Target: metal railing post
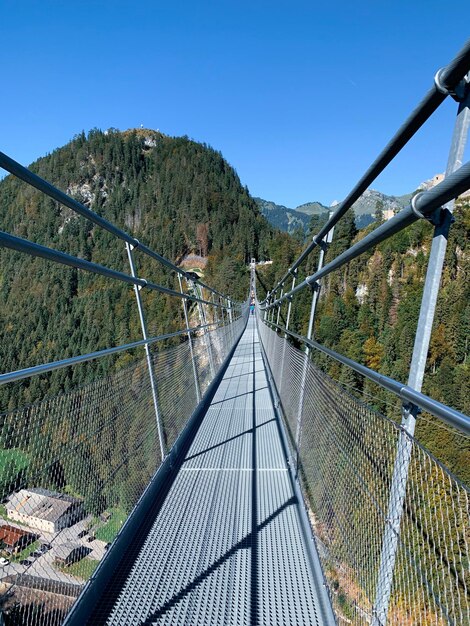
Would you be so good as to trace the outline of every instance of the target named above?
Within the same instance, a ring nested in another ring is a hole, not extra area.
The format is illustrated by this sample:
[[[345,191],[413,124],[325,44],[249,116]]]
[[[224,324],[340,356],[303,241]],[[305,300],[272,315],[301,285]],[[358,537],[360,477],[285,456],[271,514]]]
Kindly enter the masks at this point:
[[[228,336],[226,326],[227,322],[226,320],[227,316],[224,312],[225,305],[224,300],[220,295],[218,301],[220,305],[222,322],[221,328],[222,326],[223,330],[222,331],[223,335],[223,339],[224,351],[228,341],[232,346],[232,343],[230,337],[231,328],[229,326]]]
[[[198,310],[201,326],[204,326],[203,333],[208,353],[209,363],[211,374],[212,380],[215,375],[215,370],[213,361],[212,348],[211,340],[209,335],[210,333],[207,328],[207,322],[205,310],[202,302],[198,302]],[[194,291],[198,294],[198,296],[202,301],[202,290],[192,280],[191,282]]]
[[[373,615],[372,626],[384,626],[387,621],[397,551],[412,448],[411,438],[414,433],[418,410],[415,405],[407,404],[402,407],[401,429],[398,442],[388,506],[388,511],[382,544],[381,557]],[[454,200],[444,205],[440,223],[435,227],[426,276],[408,381],[408,385],[418,391],[421,391],[434,318],[449,230],[452,220]],[[467,84],[465,97],[459,106],[453,133],[446,171],[446,178],[461,166],[470,124],[470,88]]]
[[[309,355],[309,348],[306,344],[305,349],[305,355],[302,374],[297,419],[295,440],[296,458],[296,477],[298,473],[300,454],[299,450],[302,426],[302,417],[303,413],[306,383]],[[307,337],[308,341],[312,338],[314,325],[314,321],[321,285],[320,279],[312,287],[313,292],[312,297]],[[317,271],[320,271],[323,267],[325,255],[328,246],[331,242],[333,237],[334,227],[328,233],[324,242],[319,242],[320,247]]]
[[[320,282],[316,282],[311,286],[312,292],[312,296],[310,312],[308,328],[306,337],[310,340],[312,338],[313,332],[314,322],[320,288]],[[325,245],[322,246],[319,252],[319,259],[318,266],[319,270],[322,269],[324,260],[325,250]],[[305,353],[308,358],[310,350],[306,344],[305,349]]]
[[[290,318],[292,305],[292,298],[290,298],[288,302],[288,308],[286,322],[286,326],[285,328],[283,348],[281,360],[281,376],[283,379],[284,366],[285,354],[287,342],[287,332],[289,329]],[[297,273],[295,270],[293,277],[292,288],[294,288],[296,280]],[[279,325],[279,317],[277,323]]]
[[[158,396],[155,378],[149,345],[145,343],[145,351],[151,386],[152,396],[154,407],[162,462],[166,455],[163,433],[161,415],[158,402]],[[140,287],[134,284],[134,289],[139,315],[142,333],[144,340],[148,339],[145,319],[140,291]],[[126,241],[126,248],[132,277],[136,277],[135,265],[133,255],[133,246]]]
[[[219,320],[218,312],[216,304],[214,300],[214,294],[211,294],[211,298],[210,300],[212,304],[212,309],[213,307],[212,314],[213,320],[218,326]]]
[[[225,324],[224,307],[222,300],[222,299],[219,295],[218,300],[220,307],[221,313],[222,323],[223,327]]]
[[[189,322],[189,318],[187,308],[187,302],[185,298],[182,299],[184,313],[185,323],[188,333],[187,333],[189,345],[194,379],[196,392],[197,402],[199,405],[201,398],[199,384],[195,359],[192,341],[192,334],[190,330]],[[178,273],[178,279],[180,291],[183,294],[183,290],[181,277]]]
[[[227,313],[229,329],[230,339],[230,345],[233,345],[234,339],[234,334],[232,322],[233,322],[232,308],[232,304],[229,298],[225,298],[226,301]]]
[[[282,352],[280,373],[281,371],[281,381],[284,380],[284,368],[285,356],[287,341],[287,332],[284,332],[284,339]],[[292,297],[288,301],[288,308],[286,322],[286,331],[289,329],[290,318],[292,305]],[[297,272],[295,272],[293,277],[292,288],[295,286]],[[279,310],[281,305],[280,303],[278,311],[277,324],[279,324]],[[282,291],[281,296],[282,298]]]
[[[270,307],[267,311],[266,316],[268,322],[272,321],[271,320],[272,310]],[[273,296],[271,293],[268,297],[267,304],[269,307],[272,302]]]
[[[274,321],[275,309],[274,305],[271,309],[271,313],[270,320],[272,322]]]
[[[266,308],[269,304],[270,298],[270,293],[268,290],[265,302],[265,310],[264,308],[263,315],[263,321],[266,322],[268,321],[269,316],[269,312],[267,308]]]
[[[283,303],[279,303],[277,310],[277,313],[276,324],[279,325],[279,321],[282,304]],[[284,291],[282,287],[281,292],[281,298],[282,298]]]
[[[292,302],[292,298],[289,298],[288,303],[288,307],[286,321],[286,331],[289,330],[290,318],[291,314]],[[292,285],[291,286],[291,290],[294,289],[296,281],[297,275],[297,270],[294,270],[293,275]],[[285,333],[284,337],[287,338],[287,333]]]

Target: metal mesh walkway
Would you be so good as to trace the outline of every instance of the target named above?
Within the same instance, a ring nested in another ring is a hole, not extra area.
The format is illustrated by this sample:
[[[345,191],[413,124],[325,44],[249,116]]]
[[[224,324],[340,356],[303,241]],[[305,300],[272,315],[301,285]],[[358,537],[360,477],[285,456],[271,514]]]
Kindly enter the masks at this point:
[[[149,532],[112,608],[107,613],[104,623],[111,625],[134,624],[249,625],[260,624],[322,624],[320,596],[325,593],[320,581],[316,582],[311,565],[310,540],[302,531],[299,505],[294,493],[282,439],[269,391],[254,319],[250,318],[246,329],[181,468]]]

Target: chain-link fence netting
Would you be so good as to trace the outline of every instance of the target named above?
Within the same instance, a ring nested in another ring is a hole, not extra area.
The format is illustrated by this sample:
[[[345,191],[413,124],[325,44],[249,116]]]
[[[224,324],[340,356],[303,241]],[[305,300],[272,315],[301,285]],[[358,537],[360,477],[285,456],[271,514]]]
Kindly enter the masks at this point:
[[[86,582],[97,567],[162,461],[157,422],[147,361],[145,358],[79,388],[35,404],[0,415],[0,604],[5,624],[57,625],[61,623]],[[179,345],[166,348],[159,342],[152,344],[150,351],[157,391],[159,413],[162,426],[164,450],[169,450],[181,432],[246,323],[246,309],[241,317],[232,323],[210,330],[191,332],[191,345],[186,334]]]
[[[279,395],[296,456],[298,451],[298,473],[338,624],[392,624],[397,626],[470,624],[469,490],[413,438],[405,434],[397,423],[383,416],[352,395],[316,367],[304,354],[260,321],[260,335]],[[410,451],[411,457],[398,534],[390,517],[389,500],[399,439]],[[386,618],[377,613],[377,591],[381,560],[383,569],[390,567],[393,574],[391,592]],[[393,533],[398,541],[395,562],[391,557],[393,540],[386,539]]]

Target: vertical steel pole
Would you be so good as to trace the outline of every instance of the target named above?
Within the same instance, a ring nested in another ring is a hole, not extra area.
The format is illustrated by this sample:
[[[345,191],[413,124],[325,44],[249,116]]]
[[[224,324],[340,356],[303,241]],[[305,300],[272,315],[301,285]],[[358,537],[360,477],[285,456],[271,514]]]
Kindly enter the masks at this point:
[[[268,302],[267,303],[269,307],[271,305],[274,298],[274,295],[272,291],[269,296]],[[272,310],[270,307],[267,312],[267,321],[270,322],[271,320]]]
[[[319,294],[320,288],[320,283],[318,282],[312,286],[312,297],[310,313],[308,328],[307,333],[307,339],[310,340],[313,334],[314,321]],[[321,246],[319,253],[318,271],[322,269],[324,261],[324,257],[326,248],[325,244],[320,244]],[[307,344],[305,347],[305,353],[308,358],[310,350]],[[328,237],[330,234],[328,232]]]
[[[220,307],[222,321],[222,325],[225,325],[224,308],[221,297],[219,295],[218,300]]]
[[[208,353],[209,363],[211,372],[212,380],[215,375],[215,370],[213,361],[212,348],[211,341],[208,329],[206,328],[207,322],[204,306],[202,302],[198,302],[198,310],[201,326],[204,326],[203,333]],[[203,299],[202,289],[193,282],[191,282],[194,291],[198,296],[199,299]]]
[[[287,332],[285,332],[284,337],[281,361],[281,366],[280,370],[281,374],[281,386],[284,379],[285,381],[284,372],[284,367],[286,347],[288,341],[287,336],[288,338]],[[286,322],[286,331],[289,329],[290,318],[292,305],[292,296],[288,300],[288,308]],[[296,271],[293,276],[292,286],[291,289],[293,289],[295,285],[297,273]],[[278,316],[278,324],[279,322],[279,314]],[[282,292],[281,295],[282,298]]]
[[[219,321],[217,306],[215,305],[214,298],[214,294],[211,294],[212,312],[212,317],[214,322],[218,325]]]
[[[269,312],[267,308],[266,309],[265,307],[263,314],[263,321],[265,322],[269,321]],[[267,307],[269,305],[270,299],[270,293],[268,290],[265,302],[265,306]]]
[[[199,405],[201,398],[199,384],[195,359],[193,348],[192,338],[192,334],[190,330],[189,322],[189,318],[187,308],[187,302],[186,298],[182,299],[184,314],[186,328],[188,329],[187,335],[190,348],[190,353],[192,366],[196,392],[197,402]],[[181,277],[178,273],[178,279],[180,291],[183,294],[183,290]]]
[[[309,351],[308,346],[305,346],[305,355],[301,381],[299,401],[295,439],[296,443],[296,477],[298,473],[300,454],[300,442],[302,426],[302,419],[304,407],[307,371],[308,371]],[[312,288],[313,289],[308,329],[307,334],[307,339],[311,339],[313,334],[314,322],[317,305],[322,281],[318,281]],[[320,243],[319,257],[317,271],[320,271],[323,267],[326,249],[331,242],[333,237],[334,228],[327,233],[326,240]],[[332,212],[329,215],[331,218]]]
[[[231,345],[233,345],[234,339],[233,321],[232,308],[232,304],[230,299],[226,297],[227,307],[227,311],[229,323],[230,335],[230,339]]]
[[[412,449],[411,437],[414,435],[417,412],[417,406],[404,405],[402,409],[402,420],[390,492],[387,517],[382,545],[381,557],[373,615],[372,626],[384,626],[387,621],[402,515]],[[421,390],[425,369],[447,243],[454,205],[454,200],[444,205],[443,220],[435,228],[429,259],[408,381],[408,385],[418,391]],[[470,89],[467,84],[466,95],[459,106],[452,139],[446,171],[446,177],[461,166],[470,124]]]
[[[286,322],[286,330],[289,330],[290,318],[291,314],[292,302],[292,297],[290,297],[288,301],[288,306]],[[291,292],[294,288],[296,283],[297,274],[297,271],[296,269],[293,273],[293,278],[291,288]],[[287,333],[285,333],[285,338],[287,338]]]
[[[222,339],[224,347],[224,355],[227,347],[227,351],[231,347],[230,334],[230,326],[227,335],[226,322],[226,317],[224,314],[224,310],[225,306],[224,303],[224,299],[222,296],[218,296],[218,301],[220,306],[222,322],[223,331]]]
[[[274,320],[275,311],[275,307],[273,306],[271,309],[270,313],[271,313],[270,321],[273,322]],[[276,298],[274,292],[273,297],[273,303]]]
[[[150,380],[158,434],[162,462],[166,455],[160,411],[158,403],[158,396],[153,366],[149,346],[147,343],[145,346],[146,357]],[[136,285],[134,285],[134,291],[138,308],[139,315],[142,333],[144,340],[148,339],[145,319],[140,291],[140,288]],[[136,277],[135,265],[133,255],[133,247],[126,241],[126,248],[132,277]]]
[[[280,302],[277,309],[277,315],[276,324],[279,325],[279,321],[282,304]],[[281,295],[280,297],[282,298],[284,291],[283,287],[281,290]]]

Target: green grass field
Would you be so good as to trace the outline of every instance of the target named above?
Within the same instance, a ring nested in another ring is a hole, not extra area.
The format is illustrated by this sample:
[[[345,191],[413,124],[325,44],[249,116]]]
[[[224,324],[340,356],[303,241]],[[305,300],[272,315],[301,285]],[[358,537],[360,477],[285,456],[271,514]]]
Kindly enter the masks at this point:
[[[100,561],[88,558],[84,558],[68,566],[64,565],[60,565],[56,564],[55,567],[64,573],[74,576],[83,580],[88,580],[91,576],[97,567]]]
[[[108,521],[95,531],[95,535],[97,539],[107,542],[112,542],[119,531],[127,517],[127,515],[125,511],[116,507],[110,510],[111,517]]]
[[[0,489],[5,489],[16,477],[19,472],[26,469],[29,465],[30,462],[28,454],[16,448],[10,449],[0,449]],[[9,494],[1,494],[5,496]]]

